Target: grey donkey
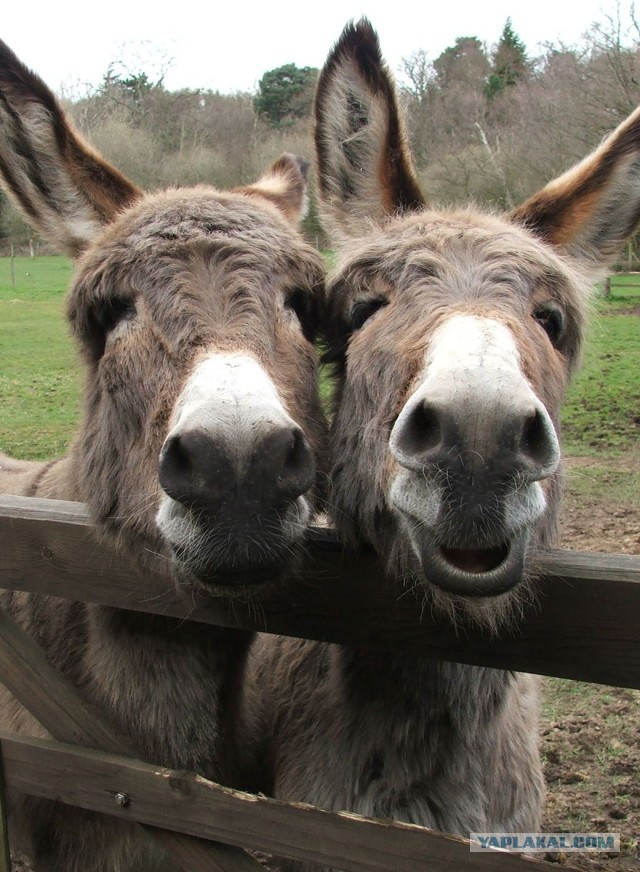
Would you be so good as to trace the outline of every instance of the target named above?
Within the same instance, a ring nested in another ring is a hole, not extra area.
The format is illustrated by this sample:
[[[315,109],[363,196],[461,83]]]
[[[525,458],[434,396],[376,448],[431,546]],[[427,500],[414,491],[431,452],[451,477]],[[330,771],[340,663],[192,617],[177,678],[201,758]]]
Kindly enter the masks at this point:
[[[67,456],[46,463],[26,462],[0,455],[0,492],[87,502],[99,535],[112,547],[128,554],[145,571],[184,591],[187,605],[195,595],[254,598],[273,588],[295,561],[316,498],[325,428],[317,390],[317,362],[314,341],[324,269],[320,256],[304,242],[297,228],[306,197],[306,163],[285,154],[254,184],[225,194],[207,185],[146,195],[82,141],[46,85],[0,43],[0,173],[7,191],[43,236],[74,260],[75,271],[67,302],[67,317],[87,369],[83,417]],[[196,771],[223,782],[234,783],[234,711],[252,634],[22,593],[3,592],[2,605],[42,646],[50,659],[153,763]],[[176,868],[123,823],[39,799],[15,800],[13,835],[38,872],[112,872]],[[0,697],[0,723],[6,728],[39,737],[44,729],[4,690]]]
[[[345,542],[373,546],[398,592],[413,591],[416,604],[461,627],[471,622],[495,633],[516,622],[524,600],[536,596],[529,560],[533,546],[554,544],[561,485],[558,419],[566,386],[578,363],[591,284],[602,275],[637,225],[640,209],[640,111],[636,111],[592,154],[508,215],[489,214],[472,207],[442,211],[429,206],[419,187],[394,86],[372,26],[365,20],[346,27],[320,73],[315,104],[315,145],[321,208],[338,250],[338,262],[328,279],[326,295],[328,355],[336,369],[337,389],[330,435],[330,512]],[[467,837],[474,831],[537,831],[545,793],[538,750],[537,681],[532,676],[374,650],[262,636],[252,645],[242,713],[247,742],[253,742],[254,772],[263,764],[261,788],[281,799],[412,822]],[[283,860],[279,868],[315,870]]]

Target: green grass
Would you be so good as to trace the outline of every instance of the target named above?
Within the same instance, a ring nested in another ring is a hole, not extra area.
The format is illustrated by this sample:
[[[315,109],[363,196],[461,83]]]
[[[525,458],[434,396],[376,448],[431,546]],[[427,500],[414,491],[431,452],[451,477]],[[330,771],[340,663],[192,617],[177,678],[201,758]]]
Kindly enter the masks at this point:
[[[52,457],[64,451],[78,419],[81,371],[64,317],[64,294],[71,276],[71,264],[63,257],[15,258],[14,265],[15,288],[12,284],[10,259],[0,257],[0,448],[16,456],[28,458]],[[622,277],[616,277],[611,299],[598,301],[592,322],[583,367],[570,391],[563,415],[563,429],[565,448],[569,454],[592,454],[597,463],[586,482],[598,488],[599,467],[607,467],[601,458],[638,446],[640,433],[640,318],[622,313],[636,303],[632,297],[621,297],[624,284]],[[321,386],[324,397],[329,395],[331,385],[324,372]],[[621,487],[629,483],[629,491],[637,483],[621,473]]]
[[[15,258],[13,282],[10,258],[0,258],[0,448],[17,457],[33,459],[52,457],[64,453],[78,418],[81,377],[73,342],[69,334],[64,316],[64,294],[71,276],[71,264],[63,257],[39,257],[35,258]]]
[[[598,500],[605,493],[609,501],[618,503],[637,504],[640,499],[640,468],[624,463],[618,467],[614,466],[615,458],[610,454],[591,456],[587,467],[572,468],[567,475],[567,486],[570,492],[576,496],[580,495],[589,499]]]
[[[629,300],[624,305],[618,300],[609,301],[603,300],[598,302],[592,318],[582,367],[569,393],[562,417],[565,450],[571,454],[615,453],[637,446],[640,435],[640,317],[623,313],[629,306]]]

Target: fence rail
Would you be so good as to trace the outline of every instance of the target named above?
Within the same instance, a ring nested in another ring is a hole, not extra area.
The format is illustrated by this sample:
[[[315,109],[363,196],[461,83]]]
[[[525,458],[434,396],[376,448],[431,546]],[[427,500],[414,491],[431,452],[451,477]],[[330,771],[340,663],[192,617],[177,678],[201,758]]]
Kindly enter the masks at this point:
[[[536,580],[531,602],[523,605],[523,617],[514,629],[494,639],[481,630],[454,628],[430,612],[417,597],[389,584],[375,558],[369,554],[344,552],[331,530],[313,529],[308,542],[309,559],[284,590],[256,605],[233,603],[206,595],[185,597],[171,587],[162,575],[141,574],[126,557],[97,541],[83,505],[75,503],[6,496],[0,497],[0,586],[242,629],[252,629],[311,639],[427,653],[443,659],[640,689],[640,652],[637,617],[640,612],[640,557],[555,550],[539,554],[535,561]]]
[[[283,592],[255,607],[228,604],[204,594],[194,601],[169,588],[161,575],[142,574],[124,557],[98,541],[82,504],[1,496],[0,505],[0,587],[30,591],[227,626],[351,644],[408,649],[447,659],[640,688],[640,647],[637,643],[637,616],[640,612],[640,558],[559,551],[538,554],[536,561],[536,601],[523,606],[523,617],[512,635],[493,640],[479,631],[455,631],[424,609],[419,601],[387,583],[373,555],[344,553],[331,531],[319,529],[310,533],[307,561]],[[59,742],[0,734],[0,746],[6,782],[13,788],[62,801],[141,822],[159,838],[185,872],[250,872],[261,867],[241,847],[352,870],[500,872],[523,867],[529,861],[504,853],[471,854],[467,842],[403,823],[374,821],[240,793],[188,774],[172,772],[135,759],[136,751],[80,699],[66,679],[49,667],[41,652],[19,627],[0,614],[0,678]],[[114,801],[118,793],[126,794],[130,801],[122,807]]]
[[[456,837],[433,834],[421,827],[397,822],[368,820],[352,814],[327,812],[309,805],[286,803],[229,789],[195,775],[187,775],[103,752],[81,749],[49,741],[10,736],[0,731],[3,759],[7,780],[21,791],[52,799],[59,799],[61,782],[71,803],[79,806],[151,825],[305,861],[332,865],[349,872],[398,872],[403,869],[413,872],[432,872],[439,861],[443,868],[457,871],[494,869],[506,872],[531,868],[520,857],[499,855],[498,865],[487,861],[487,855],[470,854],[467,841]],[[126,807],[117,805],[113,798],[119,793],[125,793],[130,800]]]
[[[637,296],[637,292],[640,291],[640,272],[627,270],[611,273],[604,282],[604,297],[611,297],[615,288],[617,297],[625,297],[625,291],[632,291],[631,296]]]

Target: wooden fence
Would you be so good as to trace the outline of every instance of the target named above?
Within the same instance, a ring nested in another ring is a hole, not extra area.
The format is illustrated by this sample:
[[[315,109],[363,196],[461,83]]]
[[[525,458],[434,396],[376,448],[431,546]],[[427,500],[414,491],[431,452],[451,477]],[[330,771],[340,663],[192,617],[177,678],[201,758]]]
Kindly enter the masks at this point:
[[[609,275],[604,282],[603,291],[604,296],[608,298],[614,295],[614,288],[618,289],[615,296],[619,297],[632,296],[637,296],[637,292],[640,291],[640,272],[635,271],[621,271]],[[632,294],[625,294],[625,291]]]
[[[640,689],[640,650],[637,619],[640,612],[640,557],[557,551],[537,554],[538,594],[516,629],[493,640],[477,630],[456,630],[421,611],[420,603],[390,587],[372,555],[344,553],[331,530],[313,530],[309,538],[309,558],[300,577],[289,584],[284,595],[262,603],[260,614],[203,594],[187,600],[159,579],[142,575],[127,559],[97,542],[82,504],[0,496],[0,586],[248,630],[254,629],[319,640],[406,650],[451,660]],[[333,813],[232,790],[197,776],[166,770],[137,759],[136,749],[80,698],[74,688],[48,665],[41,651],[21,629],[0,612],[0,679],[55,738],[43,741],[0,732],[2,767],[6,784],[18,790],[138,822],[165,846],[182,872],[255,872],[262,868],[246,849],[327,865],[351,872],[458,872],[527,870],[531,861],[503,852],[470,853],[467,841],[408,824],[371,820],[347,813]],[[0,814],[0,872],[9,869],[5,819]]]

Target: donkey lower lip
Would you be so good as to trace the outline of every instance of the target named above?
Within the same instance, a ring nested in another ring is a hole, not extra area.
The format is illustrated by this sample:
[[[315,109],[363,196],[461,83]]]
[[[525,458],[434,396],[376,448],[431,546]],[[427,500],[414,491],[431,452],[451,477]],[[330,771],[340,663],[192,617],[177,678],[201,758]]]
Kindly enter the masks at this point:
[[[286,563],[276,558],[272,562],[253,565],[249,564],[242,567],[230,567],[214,563],[207,566],[200,562],[196,563],[189,552],[180,546],[172,545],[172,550],[181,569],[189,574],[199,586],[207,590],[228,591],[262,586],[279,579],[285,570]]]
[[[527,533],[523,531],[515,534],[511,540],[490,548],[470,548],[466,549],[450,547],[437,543],[429,534],[424,538],[420,548],[420,558],[423,571],[429,582],[453,595],[469,597],[481,597],[496,596],[511,590],[522,580],[525,554],[528,538]]]
[[[209,590],[216,589],[222,591],[257,588],[278,580],[284,571],[284,565],[277,563],[243,570],[226,570],[216,569],[209,571],[192,572],[200,585]]]

